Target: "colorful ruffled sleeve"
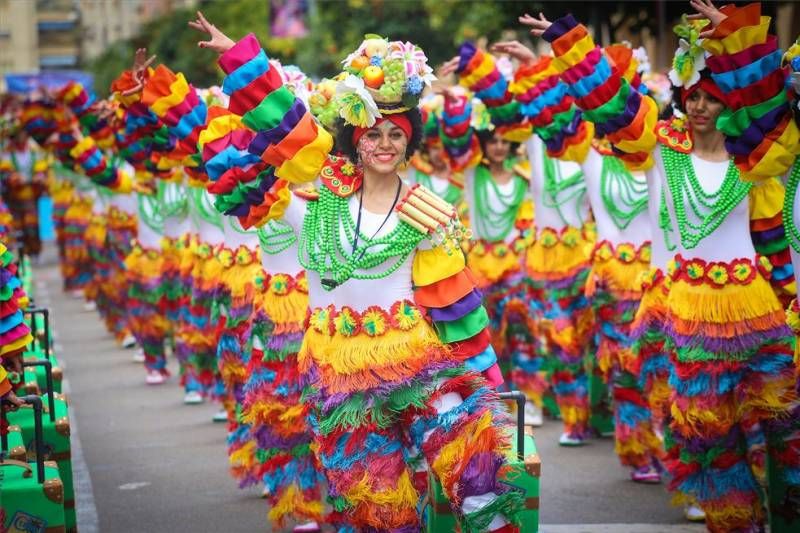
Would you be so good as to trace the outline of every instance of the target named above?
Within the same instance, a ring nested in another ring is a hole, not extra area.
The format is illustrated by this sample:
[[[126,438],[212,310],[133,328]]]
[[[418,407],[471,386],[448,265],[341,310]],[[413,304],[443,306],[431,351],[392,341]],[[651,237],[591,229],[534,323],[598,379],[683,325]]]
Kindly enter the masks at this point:
[[[514,142],[523,142],[531,136],[531,126],[520,112],[520,106],[509,89],[509,84],[498,68],[494,57],[490,54],[477,48],[470,42],[464,42],[459,49],[459,64],[457,70],[460,84],[474,92],[476,97],[482,100],[486,105],[496,130],[502,134],[507,140]]]
[[[111,87],[115,100],[119,102],[123,110],[122,121],[122,126],[118,134],[118,140],[117,144],[120,155],[138,171],[154,171],[158,166],[158,156],[153,162],[153,155],[169,152],[174,146],[170,141],[169,133],[166,127],[160,120],[141,100],[141,93],[126,95],[122,94],[136,85],[131,71],[125,71],[112,83]],[[151,73],[149,69],[145,75],[148,79]]]
[[[571,14],[555,21],[543,34],[543,38],[551,43],[554,55],[553,66],[559,73],[575,103],[583,112],[583,118],[595,125],[597,136],[607,138],[619,155],[631,169],[646,169],[653,165],[652,153],[656,144],[655,126],[658,118],[658,107],[653,99],[632,88],[618,67],[613,65],[594,42],[585,26],[577,22]]]
[[[12,254],[3,243],[0,243],[0,357],[4,356],[22,349],[32,341],[30,330],[24,321],[22,307],[27,305],[27,297],[24,293],[21,282],[17,276]]]
[[[569,93],[567,86],[561,79],[552,57],[544,56],[536,62],[528,65],[523,65],[516,71],[514,81],[509,88],[520,104],[520,112],[529,119],[535,134],[540,137],[545,144],[549,157],[582,163],[589,151],[594,133],[594,125],[583,120],[581,110],[576,107],[574,99]]]
[[[796,286],[788,242],[783,222],[783,210],[785,194],[785,188],[777,178],[772,178],[756,184],[752,187],[749,195],[750,225],[752,239],[757,253],[770,261],[772,266],[771,283],[776,293],[786,308],[791,299],[796,295]]]
[[[109,162],[92,137],[86,136],[70,149],[70,155],[80,167],[85,175],[98,185],[108,188],[121,193],[126,193],[132,191],[132,181],[129,175]]]
[[[224,214],[237,217],[244,228],[260,225],[271,219],[281,218],[290,198],[289,183],[276,177],[273,167],[265,164],[259,157],[248,150],[255,136],[254,132],[245,127],[240,117],[221,107],[213,106],[209,109],[209,119],[205,130],[199,135],[199,146],[201,150],[205,171],[209,178],[208,191],[215,195],[215,208]]]
[[[760,3],[754,3],[743,7],[727,6],[721,9],[728,17],[715,28],[711,36],[703,41],[703,47],[713,55],[706,61],[715,82],[725,94],[727,107],[717,120],[717,127],[726,135],[726,149],[732,154],[743,179],[752,180],[781,176],[787,172],[800,152],[800,131],[792,115],[790,98],[785,86],[789,66],[781,67],[781,53],[778,49],[776,36],[768,35],[770,17],[761,16]]]
[[[466,257],[460,245],[464,231],[454,207],[440,199],[424,187],[415,184],[397,206],[399,218],[430,237],[435,244],[428,247],[420,246],[415,253],[412,265],[412,279],[415,303],[426,312],[441,341],[449,345],[455,355],[469,370],[483,373],[487,380],[495,386],[501,385],[503,380],[491,342],[488,313],[482,303],[482,296],[466,263]]]
[[[39,145],[44,146],[47,140],[52,133],[56,131],[57,126],[56,115],[57,106],[56,102],[36,100],[38,101],[24,101],[20,116],[20,122],[25,130]]]
[[[453,94],[446,98],[443,106],[441,120],[438,127],[440,137],[446,153],[450,167],[457,172],[475,165],[480,162],[482,155],[479,141],[473,130],[471,123],[472,117],[472,104],[471,97],[465,93],[460,94]]]
[[[482,303],[482,296],[467,266],[463,253],[459,250],[447,252],[443,247],[439,246],[426,250],[418,250],[414,258],[412,273],[415,303],[426,310],[440,339],[451,347],[455,356],[462,361],[467,369],[483,373],[494,386],[500,385],[504,382],[497,363],[497,358],[490,341],[489,322],[488,314]]]
[[[300,98],[296,98],[288,87],[284,85],[276,67],[270,65],[268,58],[253,34],[248,34],[219,58],[219,64],[227,75],[223,83],[223,91],[230,96],[229,110],[242,118],[243,125],[257,133],[249,147],[250,152],[257,155],[268,165],[272,166],[276,177],[291,183],[306,183],[315,180],[324,165],[333,146],[333,138],[314,118]]]
[[[113,147],[115,140],[114,131],[108,120],[100,118],[90,110],[97,100],[96,95],[78,82],[70,81],[58,92],[57,97],[78,119],[85,132],[94,139],[100,148],[108,149]]]
[[[204,128],[207,110],[205,102],[199,97],[193,86],[189,84],[182,73],[174,73],[162,63],[148,77],[140,100],[165,125],[175,145],[166,157],[174,162],[174,166],[195,166],[199,163],[190,157],[197,152],[197,142],[199,134]]]

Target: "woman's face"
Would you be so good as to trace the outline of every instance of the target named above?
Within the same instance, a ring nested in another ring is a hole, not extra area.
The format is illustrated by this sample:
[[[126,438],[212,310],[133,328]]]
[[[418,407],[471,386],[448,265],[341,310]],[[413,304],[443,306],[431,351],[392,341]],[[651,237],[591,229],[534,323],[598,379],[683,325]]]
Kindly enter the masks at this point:
[[[405,158],[408,140],[403,130],[387,119],[364,133],[358,141],[357,152],[364,169],[381,174],[387,174],[395,171]]]
[[[447,166],[444,159],[444,150],[441,144],[436,143],[434,144],[428,144],[426,149],[427,151],[428,158],[433,167],[438,169],[443,168]]]
[[[685,105],[687,117],[693,133],[703,134],[711,132],[716,130],[716,120],[725,107],[724,103],[719,100],[703,89],[697,89],[687,97]]]
[[[486,156],[490,163],[497,164],[503,163],[509,155],[510,151],[510,143],[502,138],[499,134],[495,134],[486,144]]]

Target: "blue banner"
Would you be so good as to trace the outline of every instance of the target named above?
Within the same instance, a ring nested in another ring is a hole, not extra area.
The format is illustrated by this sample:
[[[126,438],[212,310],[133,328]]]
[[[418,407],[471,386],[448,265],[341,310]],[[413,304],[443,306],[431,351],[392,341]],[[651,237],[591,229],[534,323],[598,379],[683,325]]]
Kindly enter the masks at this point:
[[[49,89],[58,89],[64,86],[68,81],[75,81],[80,83],[90,91],[93,89],[93,75],[84,71],[70,70],[60,70],[56,71],[46,71],[38,73],[11,73],[5,74],[5,79],[8,93],[26,94],[40,87],[45,87]]]

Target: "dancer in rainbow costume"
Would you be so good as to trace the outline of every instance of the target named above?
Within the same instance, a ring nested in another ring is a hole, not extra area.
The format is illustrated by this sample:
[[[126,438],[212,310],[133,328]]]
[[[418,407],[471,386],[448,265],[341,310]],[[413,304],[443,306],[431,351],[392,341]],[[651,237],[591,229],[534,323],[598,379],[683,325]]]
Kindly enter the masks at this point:
[[[239,218],[245,226],[280,217],[298,231],[299,260],[307,271],[311,314],[297,361],[306,386],[304,398],[312,404],[316,446],[339,519],[356,527],[384,530],[419,526],[417,495],[404,454],[412,439],[423,453],[459,513],[464,531],[517,531],[512,525],[521,495],[497,483],[506,445],[505,415],[483,376],[463,369],[464,360],[473,370],[483,370],[495,381],[498,375],[494,354],[488,346],[487,317],[467,273],[457,240],[460,231],[453,208],[418,187],[407,191],[395,173],[410,141],[419,142],[422,132],[418,110],[401,105],[404,62],[416,72],[409,97],[419,94],[429,73],[422,53],[412,44],[369,39],[345,62],[362,76],[351,74],[343,81],[339,112],[349,121],[339,131],[343,151],[361,156],[363,166],[330,155],[332,137],[313,120],[302,101],[291,95],[251,34],[235,44],[200,15],[191,25],[212,35],[200,45],[221,53],[220,63],[228,75],[222,88],[231,95],[230,108],[255,135],[247,150],[260,154],[259,162],[248,163],[246,151],[240,151],[242,163],[229,169],[234,191],[220,196],[232,204],[226,212]],[[372,54],[385,59],[384,68],[403,76],[402,83],[369,93],[364,81]],[[305,184],[320,177],[321,187],[304,198],[290,191],[287,180]],[[246,183],[252,195],[235,194],[235,189]],[[438,228],[437,246],[425,237]],[[352,253],[346,234],[359,239]],[[382,115],[374,98],[379,98],[382,108],[397,113]],[[426,307],[437,330],[421,314]],[[393,150],[393,155],[376,155],[376,149]],[[395,195],[399,214],[388,204]],[[384,169],[385,181],[371,169]],[[389,58],[390,46],[400,58]],[[446,343],[455,343],[455,352],[446,348]],[[373,201],[387,202],[382,208]]]
[[[592,364],[612,389],[616,451],[623,465],[631,467],[632,480],[642,482],[659,482],[658,458],[661,454],[661,443],[652,426],[650,410],[639,386],[639,361],[633,350],[631,324],[642,296],[640,278],[649,266],[651,232],[648,217],[648,188],[643,174],[632,175],[612,153],[608,143],[593,142],[594,124],[584,122],[580,111],[576,109],[549,55],[537,60],[532,52],[516,41],[495,44],[494,50],[510,53],[521,62],[511,89],[517,96],[522,113],[528,116],[534,127],[535,136],[528,143],[528,151],[535,165],[541,157],[546,168],[549,157],[579,162],[597,230],[597,241],[591,254],[591,270],[584,292],[594,308],[597,330],[597,352]],[[603,51],[635,87],[641,86],[636,64],[630,47],[614,44]]]
[[[581,445],[590,432],[589,378],[586,371],[585,359],[591,354],[594,323],[592,308],[583,291],[589,274],[591,248],[595,239],[586,194],[586,187],[577,164],[530,155],[531,159],[530,184],[536,215],[532,244],[527,247],[525,262],[530,283],[529,300],[533,337],[545,340],[535,344],[536,352],[525,361],[518,362],[520,367],[514,374],[514,383],[536,399],[541,398],[543,386],[540,372],[549,358],[548,381],[557,403],[565,429],[559,441],[564,446]],[[522,114],[520,104],[510,90],[509,83],[500,73],[492,56],[469,43],[463,43],[458,54],[447,66],[446,71],[453,69],[458,74],[460,83],[473,90],[485,101],[490,114],[501,128],[520,142],[530,138],[532,126]]]
[[[764,229],[780,219],[781,186],[772,178],[755,187],[740,180],[738,176],[755,177],[769,165],[759,165],[758,152],[735,165],[726,149],[738,153],[739,145],[729,144],[723,149],[723,138],[714,121],[728,103],[752,102],[746,86],[732,97],[721,89],[745,81],[703,74],[702,53],[684,59],[677,81],[680,104],[687,114],[689,129],[674,123],[656,125],[657,106],[649,97],[638,94],[593,43],[585,27],[568,15],[552,23],[543,18],[524,17],[520,20],[552,44],[556,67],[587,121],[593,122],[632,167],[646,169],[648,181],[662,183],[671,233],[677,251],[667,270],[670,284],[664,325],[671,355],[671,416],[666,436],[667,456],[665,463],[672,478],[671,487],[698,500],[710,531],[753,531],[762,528],[764,515],[759,481],[763,482],[765,450],[785,471],[789,485],[798,483],[798,410],[792,340],[780,302],[769,282],[773,268],[768,258],[757,253],[769,239]],[[747,31],[726,40],[720,33],[743,20],[742,13],[758,9],[757,4],[738,10],[729,10],[731,22],[707,4],[694,1],[693,5],[711,16],[703,47],[735,53],[745,48]],[[781,272],[780,254],[776,253],[775,285],[779,291],[792,281]],[[753,54],[739,55],[748,65]],[[715,193],[704,192],[710,187],[718,189]],[[690,50],[697,44],[687,41]]]

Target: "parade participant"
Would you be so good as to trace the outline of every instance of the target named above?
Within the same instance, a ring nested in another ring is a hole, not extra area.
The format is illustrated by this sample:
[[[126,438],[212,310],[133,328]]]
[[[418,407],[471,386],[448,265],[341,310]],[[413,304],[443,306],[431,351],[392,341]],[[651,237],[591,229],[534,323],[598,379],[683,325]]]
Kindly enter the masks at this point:
[[[501,368],[517,388],[523,390],[530,401],[526,405],[526,422],[536,426],[542,425],[542,399],[547,386],[544,374],[544,358],[541,350],[534,346],[539,331],[528,317],[528,302],[529,290],[525,280],[525,252],[531,244],[533,209],[528,196],[530,170],[517,154],[518,144],[508,140],[518,137],[520,128],[514,121],[515,113],[495,113],[495,108],[488,105],[482,107],[489,120],[482,120],[473,109],[472,97],[462,89],[444,90],[444,103],[440,131],[449,165],[455,170],[463,170],[465,206],[470,218],[470,226],[476,240],[468,246],[467,264],[477,277],[477,283],[485,295],[484,302],[491,320],[492,344],[499,357]],[[442,71],[446,75],[456,68],[457,60],[446,65]],[[498,99],[495,94],[487,95],[479,91],[476,95],[492,102]],[[500,86],[499,95],[508,85],[495,68]]]
[[[771,266],[766,257],[758,257],[751,232],[751,214],[762,221],[775,217],[775,200],[781,196],[780,185],[771,179],[758,187],[742,182],[714,122],[725,107],[726,97],[711,77],[702,72],[702,62],[683,59],[679,93],[689,128],[673,123],[656,125],[656,103],[635,91],[593,43],[585,27],[568,15],[552,24],[541,15],[538,19],[526,15],[519,20],[533,28],[532,33],[552,43],[555,65],[583,113],[633,166],[647,170],[648,178],[663,184],[671,234],[675,237],[676,252],[667,272],[671,284],[666,303],[666,326],[671,356],[671,417],[666,439],[668,457],[665,463],[671,475],[671,487],[696,498],[705,513],[710,531],[759,530],[764,520],[758,480],[763,479],[765,435],[768,442],[797,438],[786,428],[796,424],[798,414],[791,341],[781,306],[768,281]],[[779,451],[771,446],[772,457],[792,474],[800,459],[790,443]],[[712,29],[721,22],[712,18]]]
[[[190,25],[212,35],[199,45],[220,53],[220,63],[228,75],[222,88],[231,95],[230,110],[257,134],[250,146],[270,167],[247,183],[264,193],[243,197],[226,211],[249,224],[280,216],[299,233],[300,262],[307,270],[311,314],[298,358],[312,412],[316,446],[328,481],[334,509],[352,526],[377,530],[418,527],[417,497],[403,453],[412,437],[458,511],[464,531],[517,531],[512,524],[522,496],[498,484],[498,470],[505,460],[504,410],[478,372],[464,372],[462,365],[485,372],[497,383],[498,372],[491,349],[487,352],[486,313],[469,279],[457,242],[459,228],[452,208],[418,186],[409,190],[396,175],[399,164],[415,149],[422,135],[419,111],[401,103],[406,79],[411,80],[407,101],[419,95],[430,72],[421,51],[410,44],[376,39],[368,40],[344,62],[361,75],[350,74],[342,83],[340,114],[347,120],[338,131],[339,148],[354,161],[329,156],[333,139],[311,117],[304,105],[285,88],[252,34],[235,44],[200,15]],[[311,182],[319,177],[322,186],[306,199],[291,193],[286,182]],[[258,170],[258,164],[232,168],[230,172]],[[426,307],[437,330],[422,317]],[[438,229],[436,246],[427,236]],[[226,201],[237,200],[235,194],[222,194]],[[369,65],[376,55],[382,66]],[[445,343],[455,343],[455,351],[448,350]],[[415,73],[406,77],[404,65]]]
[[[441,109],[442,102],[440,98],[433,98],[422,103],[421,108],[424,131],[422,147],[409,161],[409,167],[407,173],[407,181],[412,184],[419,184],[424,186],[451,205],[459,206],[463,198],[464,192],[463,176],[453,171],[448,162],[447,154],[444,150],[442,139],[439,134]]]
[[[638,385],[640,362],[633,350],[631,324],[642,297],[640,278],[650,264],[650,221],[648,217],[648,188],[643,174],[631,175],[613,154],[607,143],[592,140],[594,128],[582,120],[580,111],[576,109],[549,56],[537,60],[533,53],[517,41],[495,44],[495,50],[512,54],[520,63],[512,90],[520,101],[522,110],[533,122],[536,135],[527,145],[532,159],[553,157],[580,162],[588,197],[596,223],[597,239],[591,258],[591,270],[584,290],[594,309],[597,326],[597,352],[592,364],[612,388],[616,451],[623,465],[632,467],[631,478],[638,482],[659,482],[658,461],[662,446],[651,424],[651,413]],[[614,45],[604,49],[604,54],[614,58],[616,67],[635,88],[639,88],[639,74],[630,47]]]
[[[130,254],[132,242],[136,237],[136,232],[138,223],[136,217],[137,205],[136,198],[133,193],[111,195],[108,209],[106,243],[107,249],[109,274],[107,295],[110,301],[110,324],[114,337],[123,348],[131,348],[135,346],[135,339],[131,333],[128,321],[128,313],[127,288],[124,260]],[[130,168],[125,171],[133,175],[134,169]]]
[[[585,185],[578,165],[530,155],[532,164],[529,175],[536,216],[531,245],[527,247],[525,265],[531,286],[527,296],[531,316],[530,335],[534,341],[543,336],[546,342],[526,343],[527,351],[518,350],[513,382],[535,402],[541,403],[543,390],[549,385],[556,400],[565,429],[558,442],[564,446],[580,446],[590,434],[589,378],[583,362],[591,350],[594,323],[592,311],[584,292],[590,264],[590,248],[594,241],[594,229],[591,224]],[[461,84],[477,91],[476,95],[487,101],[488,110],[520,140],[530,138],[531,126],[521,127],[514,125],[526,122],[520,111],[520,104],[509,90],[509,84],[500,74],[491,55],[475,48],[471,43],[464,43],[459,50],[459,55],[445,65],[443,72],[457,72]],[[549,384],[542,379],[541,372],[548,365]],[[540,419],[541,414],[533,413],[529,420]]]
[[[3,182],[2,189],[4,200],[13,215],[14,229],[19,235],[19,244],[23,253],[35,260],[41,252],[42,246],[39,230],[38,201],[45,193],[49,165],[40,149],[38,150],[24,129],[18,128],[13,136],[7,139],[0,154],[0,174]]]
[[[308,420],[309,406],[300,403],[302,389],[297,361],[308,305],[308,290],[304,272],[298,261],[297,239],[291,227],[281,221],[270,221],[257,231],[264,277],[255,279],[256,291],[251,331],[252,349],[249,359],[243,393],[240,418],[249,430],[251,442],[244,445],[255,447],[256,464],[242,481],[247,484],[263,481],[265,494],[270,508],[268,516],[273,528],[284,528],[287,519],[300,523],[293,531],[318,531],[323,520],[322,485],[325,480],[311,446],[312,433]],[[227,152],[225,148],[234,138],[248,132],[240,118],[227,111],[210,107],[208,126],[199,137],[199,145],[204,154],[210,178],[215,182],[209,188],[213,193],[223,184],[216,170]],[[282,65],[273,59],[270,63],[271,68],[280,69],[282,79],[295,95],[302,94],[308,79],[297,70],[291,70],[289,76]]]

